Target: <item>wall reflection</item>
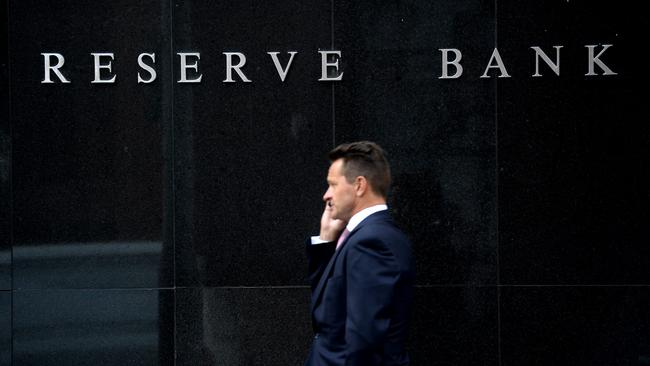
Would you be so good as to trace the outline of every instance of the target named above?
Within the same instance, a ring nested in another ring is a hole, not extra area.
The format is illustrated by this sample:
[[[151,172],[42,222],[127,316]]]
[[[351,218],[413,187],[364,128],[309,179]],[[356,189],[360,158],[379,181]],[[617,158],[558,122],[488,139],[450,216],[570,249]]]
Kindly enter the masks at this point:
[[[170,290],[32,290],[14,292],[14,322],[13,326],[14,354],[14,364],[26,365],[144,365],[173,364],[173,357],[162,357],[173,352],[173,344],[160,344],[166,339],[173,339],[173,322],[161,321],[172,318],[166,313],[173,312],[173,296]]]
[[[14,288],[84,288],[131,287],[151,287],[159,285],[163,243],[156,241],[131,241],[129,242],[101,242],[48,244],[24,246],[15,246],[13,255],[14,271]]]
[[[0,291],[0,366],[7,366],[11,365],[11,334],[12,330],[11,325],[11,291]]]
[[[0,248],[0,290],[7,290],[11,289],[11,252],[9,247],[5,250],[4,248]]]

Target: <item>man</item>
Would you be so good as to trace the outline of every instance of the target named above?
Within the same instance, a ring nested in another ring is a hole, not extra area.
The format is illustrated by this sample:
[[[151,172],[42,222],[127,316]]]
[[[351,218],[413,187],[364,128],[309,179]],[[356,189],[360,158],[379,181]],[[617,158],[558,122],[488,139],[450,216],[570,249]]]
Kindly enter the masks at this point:
[[[387,212],[386,199],[390,183],[390,168],[381,148],[373,142],[361,141],[338,146],[329,153],[331,164],[327,175],[328,188],[323,197],[326,204],[322,217],[319,237],[312,237],[307,246],[309,261],[309,276],[312,292],[311,312],[315,335],[306,366],[378,366],[409,365],[409,360],[405,347],[411,311],[414,276],[414,267],[409,240],[395,225]]]

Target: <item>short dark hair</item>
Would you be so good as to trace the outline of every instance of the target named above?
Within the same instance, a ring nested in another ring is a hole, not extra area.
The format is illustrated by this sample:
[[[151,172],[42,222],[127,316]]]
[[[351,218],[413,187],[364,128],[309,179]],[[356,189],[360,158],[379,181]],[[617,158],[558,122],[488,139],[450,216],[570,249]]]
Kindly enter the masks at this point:
[[[339,159],[343,159],[342,172],[348,182],[352,183],[357,176],[364,176],[370,184],[371,189],[385,198],[387,197],[391,181],[390,167],[383,150],[378,144],[368,141],[359,141],[339,145],[329,152],[328,156],[331,162],[333,162]]]

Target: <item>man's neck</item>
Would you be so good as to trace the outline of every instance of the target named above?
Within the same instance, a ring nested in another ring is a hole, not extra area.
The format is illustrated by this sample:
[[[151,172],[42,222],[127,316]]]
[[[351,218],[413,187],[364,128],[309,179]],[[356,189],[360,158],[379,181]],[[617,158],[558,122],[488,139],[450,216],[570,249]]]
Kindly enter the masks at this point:
[[[386,205],[386,200],[382,198],[372,198],[374,199],[369,199],[362,202],[356,207],[352,214],[352,216],[353,216],[359,212],[369,207],[370,207],[378,205]]]
[[[350,231],[354,230],[357,226],[369,216],[377,212],[387,209],[386,204],[380,202],[375,205],[371,205],[365,208],[354,214],[346,224],[346,228]]]

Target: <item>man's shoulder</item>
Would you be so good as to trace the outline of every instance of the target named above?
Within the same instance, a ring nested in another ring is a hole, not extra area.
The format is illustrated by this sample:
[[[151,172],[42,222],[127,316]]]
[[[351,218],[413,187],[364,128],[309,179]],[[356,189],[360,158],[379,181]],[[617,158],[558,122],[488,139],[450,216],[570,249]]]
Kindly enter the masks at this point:
[[[412,267],[412,245],[407,235],[401,230],[390,220],[376,220],[358,228],[358,232],[350,236],[350,242],[346,245],[354,254],[363,256],[372,253],[388,258],[394,258],[401,268],[405,271],[410,271]]]
[[[368,217],[368,222],[363,222],[358,226],[357,239],[364,239],[375,238],[381,241],[388,239],[389,240],[403,240],[408,241],[408,238],[404,232],[395,224],[390,215],[386,212],[380,212]]]

